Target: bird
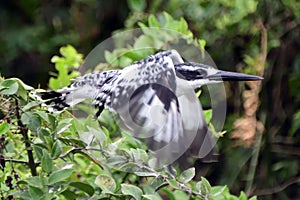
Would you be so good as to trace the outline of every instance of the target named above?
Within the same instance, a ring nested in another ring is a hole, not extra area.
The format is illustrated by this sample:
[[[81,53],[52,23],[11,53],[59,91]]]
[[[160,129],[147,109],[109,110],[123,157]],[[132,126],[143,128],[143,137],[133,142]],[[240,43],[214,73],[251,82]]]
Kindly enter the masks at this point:
[[[96,119],[105,108],[118,115],[120,120],[120,125],[125,129],[131,132],[134,136],[145,140],[150,150],[156,157],[160,166],[172,163],[181,157],[191,155],[195,157],[204,159],[216,153],[214,149],[216,141],[204,119],[203,110],[194,90],[204,85],[218,83],[225,81],[258,81],[263,79],[262,77],[240,73],[219,70],[211,66],[200,63],[190,62],[185,62],[177,51],[173,49],[159,52],[144,59],[137,61],[122,69],[118,69],[94,72],[78,77],[68,86],[55,91],[48,91],[39,93],[38,96],[53,110],[60,111],[79,103],[87,99],[93,99],[92,103],[97,110],[95,117]]]

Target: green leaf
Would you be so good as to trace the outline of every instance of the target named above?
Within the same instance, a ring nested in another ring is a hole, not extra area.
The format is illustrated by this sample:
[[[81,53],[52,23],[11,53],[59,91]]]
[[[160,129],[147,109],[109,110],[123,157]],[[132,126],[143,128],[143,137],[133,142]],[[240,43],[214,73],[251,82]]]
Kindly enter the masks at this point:
[[[106,50],[104,53],[104,55],[106,62],[112,65],[113,65],[114,61],[115,63],[117,59],[117,56],[113,54],[113,53]]]
[[[248,199],[246,195],[242,190],[240,193],[239,200],[247,200]]]
[[[291,128],[289,131],[289,135],[291,136],[295,136],[294,135],[300,127],[300,110],[299,110],[294,114],[293,118]]]
[[[21,121],[24,125],[28,125],[30,123],[30,119],[33,114],[33,113],[29,111],[30,112],[26,112],[22,113],[21,117]]]
[[[33,112],[45,121],[48,122],[50,122],[48,117],[48,113],[45,113],[47,112],[36,110],[38,111]]]
[[[68,45],[60,48],[60,52],[62,55],[62,57],[57,56],[53,56],[51,60],[54,64],[55,62],[55,67],[59,74],[55,75],[57,77],[51,77],[49,80],[49,87],[52,89],[58,89],[62,87],[66,86],[70,84],[70,79],[77,77],[80,73],[79,72],[71,71],[73,69],[77,69],[80,65],[82,62],[82,58],[83,56],[77,52],[75,48],[70,45]]]
[[[167,180],[167,181],[171,187],[175,188],[179,188],[177,187],[179,186],[177,181],[173,179],[171,179]]]
[[[180,21],[180,27],[179,31],[184,34],[188,33],[189,29],[188,31],[188,25],[184,18],[181,18]]]
[[[19,83],[19,87],[20,86],[24,89],[28,91],[31,90],[35,89],[34,88],[26,84],[21,80],[17,78],[12,78],[10,79],[15,80]]]
[[[154,45],[152,44],[154,44],[154,40],[153,38],[146,35],[143,35],[141,36],[135,40],[134,47],[134,49],[143,49],[143,51],[151,51],[151,49]]]
[[[134,61],[137,61],[143,59],[143,57],[139,56],[141,55],[134,51],[129,51],[127,52],[123,55],[129,58]]]
[[[0,125],[0,135],[5,134],[8,130],[9,132],[10,126],[10,124],[9,123],[5,121],[6,122],[2,122]]]
[[[123,156],[115,155],[116,156],[109,157],[106,162],[107,165],[115,166],[118,165],[123,164],[128,162],[128,159],[127,158]]]
[[[147,162],[149,158],[148,155],[145,150],[141,149],[135,149],[131,148],[130,150],[132,157],[133,155],[133,160],[138,161],[140,161]]]
[[[94,135],[93,137],[92,133],[88,132],[80,132],[79,136],[81,141],[83,142],[88,146],[92,145],[91,144],[94,140]]]
[[[168,185],[170,185],[170,183],[166,181],[163,181],[163,182],[155,186],[155,191],[158,191]],[[175,184],[173,183],[172,183],[173,185]]]
[[[78,198],[78,197],[74,192],[67,189],[65,190],[61,193],[67,200],[73,200]]]
[[[41,196],[43,196],[44,192],[39,188],[31,186],[29,186],[29,193],[33,200],[34,199],[40,199]]]
[[[201,181],[197,182],[196,187],[201,194],[205,195],[209,195],[211,191],[211,186],[209,182],[203,177],[201,177]]]
[[[15,193],[16,197],[18,197],[23,200],[32,200],[32,197],[30,195],[28,190],[23,191],[25,192],[16,193],[16,195]]]
[[[146,183],[144,184],[140,184],[139,186],[142,190],[144,194],[155,194],[156,192],[154,187],[151,187],[154,185],[150,184],[152,185]],[[153,182],[152,180],[151,182]]]
[[[157,177],[157,174],[154,172],[148,172],[144,171],[146,172],[140,171],[142,172],[134,172],[134,174],[138,175],[136,176],[149,177]]]
[[[62,146],[60,141],[58,140],[56,140],[53,144],[51,150],[51,158],[54,159],[58,158],[60,156],[62,152]]]
[[[95,136],[95,137],[100,143],[102,147],[106,145],[107,138],[104,132],[100,129],[97,130],[91,127],[87,127],[89,131],[89,133],[90,133]]]
[[[27,180],[25,180],[28,184],[28,185],[38,188],[42,188],[42,185],[39,177],[37,176],[33,176],[35,177],[29,177],[25,179]]]
[[[206,123],[210,123],[210,122],[212,118],[212,109],[208,109],[210,110],[205,110],[203,111],[206,122]]]
[[[44,171],[48,173],[50,173],[52,171],[53,167],[52,161],[49,155],[47,150],[43,149],[43,154],[41,162],[41,166]]]
[[[228,187],[226,185],[224,186],[215,186],[211,188],[211,196],[216,198],[219,197],[223,197],[223,193],[225,192],[229,193]]]
[[[176,190],[175,192],[174,190],[174,194],[175,200],[189,200],[190,198],[186,193],[180,190]]]
[[[50,61],[53,63],[55,63],[59,61],[60,59],[60,57],[56,55],[54,55],[51,59]]]
[[[95,184],[103,190],[105,191],[109,191],[114,192],[116,189],[116,183],[114,179],[110,176],[106,174],[101,174],[97,176],[95,180]]]
[[[90,196],[92,196],[93,195],[95,191],[93,187],[90,185],[86,183],[80,182],[71,182],[70,185],[71,186],[76,188],[86,193]]]
[[[163,188],[163,190],[166,195],[167,199],[171,200],[175,200],[174,191],[169,188]]]
[[[162,199],[159,195],[155,194],[149,194],[145,195],[142,195],[143,199],[150,200],[162,200]]]
[[[70,57],[72,57],[77,54],[77,53],[76,49],[72,46],[70,45],[66,45],[68,46],[64,46],[60,48],[60,51],[61,55],[62,55],[67,58]]]
[[[195,168],[191,168],[189,169],[188,169],[182,172],[180,175],[178,180],[183,183],[187,183],[191,180],[192,180],[195,175]]]
[[[121,67],[125,67],[131,64],[132,64],[133,60],[127,57],[123,56],[119,58],[119,66]]]
[[[48,183],[51,185],[61,181],[63,181],[71,176],[71,175],[73,171],[73,169],[61,169],[63,170],[59,170],[52,173],[49,177]]]
[[[249,199],[250,200],[257,200],[257,196],[254,196]]]
[[[206,45],[206,41],[202,39],[200,39],[198,40],[201,50],[204,50]]]
[[[153,14],[151,14],[148,18],[148,23],[149,27],[160,27],[160,24],[157,20]]]
[[[36,101],[32,101],[30,102],[23,107],[22,110],[23,112],[27,111],[36,106],[40,105],[40,102]]]
[[[42,149],[43,151],[42,146],[41,148],[38,144],[34,144],[33,149],[34,147],[34,151],[38,159],[41,160],[43,155],[43,153]]]
[[[14,94],[18,91],[19,85],[17,81],[13,79],[9,79],[2,81],[0,84],[0,93],[3,95],[10,95]]]
[[[121,185],[121,190],[123,194],[128,195],[133,197],[134,199],[139,200],[141,199],[143,193],[141,189],[139,187],[129,184],[124,184],[126,183],[122,184]]]
[[[198,41],[200,46],[202,59],[205,59],[205,51],[206,41],[202,39],[199,39]]]
[[[24,125],[28,125],[28,128],[31,130],[36,131],[41,125],[41,121],[38,115],[35,114],[29,111],[27,112],[22,113],[21,118],[21,120]]]
[[[142,12],[146,7],[146,1],[144,0],[128,0],[128,5],[131,10],[135,12]]]
[[[137,171],[140,171],[140,166],[137,164],[133,162],[128,162],[124,164],[125,165],[120,166],[120,170],[128,172],[133,173]]]

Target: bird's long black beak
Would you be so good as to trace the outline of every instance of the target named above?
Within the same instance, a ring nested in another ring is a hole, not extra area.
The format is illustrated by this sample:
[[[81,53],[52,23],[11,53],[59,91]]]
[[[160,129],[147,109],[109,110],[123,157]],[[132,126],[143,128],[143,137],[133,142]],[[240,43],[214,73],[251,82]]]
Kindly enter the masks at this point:
[[[218,70],[219,71],[215,74],[209,75],[206,77],[210,80],[215,80],[232,81],[252,81],[263,80],[263,78],[259,76],[251,75],[240,73],[226,71]]]
[[[208,82],[211,81],[252,81],[263,80],[263,78],[259,76],[245,74],[241,73],[226,71],[219,70],[211,66],[205,65],[200,63],[188,62],[184,62],[186,63],[175,64],[175,69],[178,74],[185,79],[189,81],[200,80],[207,80]]]

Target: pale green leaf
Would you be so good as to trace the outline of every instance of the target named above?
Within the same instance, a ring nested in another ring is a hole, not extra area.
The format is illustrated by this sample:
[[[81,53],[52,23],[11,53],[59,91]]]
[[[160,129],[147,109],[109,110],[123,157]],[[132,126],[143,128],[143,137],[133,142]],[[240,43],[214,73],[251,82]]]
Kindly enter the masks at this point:
[[[5,134],[8,130],[9,132],[10,124],[9,123],[5,121],[6,122],[2,122],[0,125],[0,135]]]
[[[239,200],[247,200],[248,199],[246,195],[242,190],[240,193]]]
[[[58,140],[56,140],[53,144],[51,150],[51,158],[54,159],[58,158],[61,154],[62,152],[62,145],[60,141]]]
[[[41,197],[44,193],[42,190],[42,189],[36,187],[30,186],[29,187],[29,193],[32,199],[40,199]]]
[[[212,118],[212,109],[208,109],[210,110],[205,110],[203,111],[206,122],[206,123],[210,123],[210,122]]]
[[[130,184],[124,184],[126,183],[122,184],[121,185],[121,190],[123,194],[131,196],[135,199],[138,200],[140,200],[143,194],[142,190],[138,187]]]
[[[44,171],[48,173],[50,173],[52,171],[53,167],[52,161],[48,153],[49,152],[44,149],[43,152],[43,154],[41,162],[41,166]]]
[[[179,186],[178,182],[176,180],[170,179],[168,180],[167,181],[171,187],[176,188]]]
[[[189,200],[190,198],[185,192],[180,190],[176,190],[175,192],[174,190],[174,194],[175,200]]]
[[[146,7],[146,1],[144,0],[128,0],[127,3],[128,1],[128,5],[131,10],[135,12],[142,12]]]
[[[0,93],[3,95],[10,95],[14,94],[18,91],[19,85],[16,80],[8,79],[0,83]]]
[[[107,165],[115,166],[118,165],[123,164],[128,162],[128,159],[127,158],[123,156],[115,155],[116,156],[109,157],[106,162]]]
[[[116,183],[114,179],[109,175],[105,174],[101,174],[97,176],[95,180],[95,184],[103,190],[106,191],[114,192],[116,189]]]
[[[140,171],[142,172],[134,172],[134,174],[138,175],[136,176],[149,177],[157,177],[157,174],[154,172],[144,172]]]
[[[148,23],[149,27],[160,27],[160,24],[154,15],[151,14],[148,18]]]
[[[182,172],[180,175],[178,180],[183,183],[187,183],[191,180],[192,180],[195,175],[195,168],[191,168],[189,169],[188,169]]]
[[[51,185],[61,181],[64,181],[70,177],[73,171],[73,169],[61,169],[63,170],[59,170],[52,173],[49,177],[48,183]]]
[[[211,191],[211,186],[209,182],[203,177],[201,177],[201,181],[197,182],[196,187],[200,193],[202,193],[204,195],[209,195]]]
[[[162,200],[162,199],[159,195],[155,194],[145,194],[147,195],[142,195],[143,199],[148,200]]]

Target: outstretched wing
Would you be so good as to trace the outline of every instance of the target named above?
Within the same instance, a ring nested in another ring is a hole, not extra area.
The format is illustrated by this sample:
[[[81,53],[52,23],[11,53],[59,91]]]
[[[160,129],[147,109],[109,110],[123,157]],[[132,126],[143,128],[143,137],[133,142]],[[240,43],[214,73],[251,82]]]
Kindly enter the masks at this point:
[[[159,142],[164,141],[169,142],[174,136],[182,134],[181,116],[180,116],[178,100],[176,94],[176,78],[173,61],[169,56],[171,51],[166,51],[150,56],[145,59],[135,63],[127,68],[123,69],[122,73],[115,82],[115,87],[112,89],[111,100],[108,105],[119,114],[125,126],[139,137],[153,137],[154,140]],[[163,131],[165,135],[161,135]]]

